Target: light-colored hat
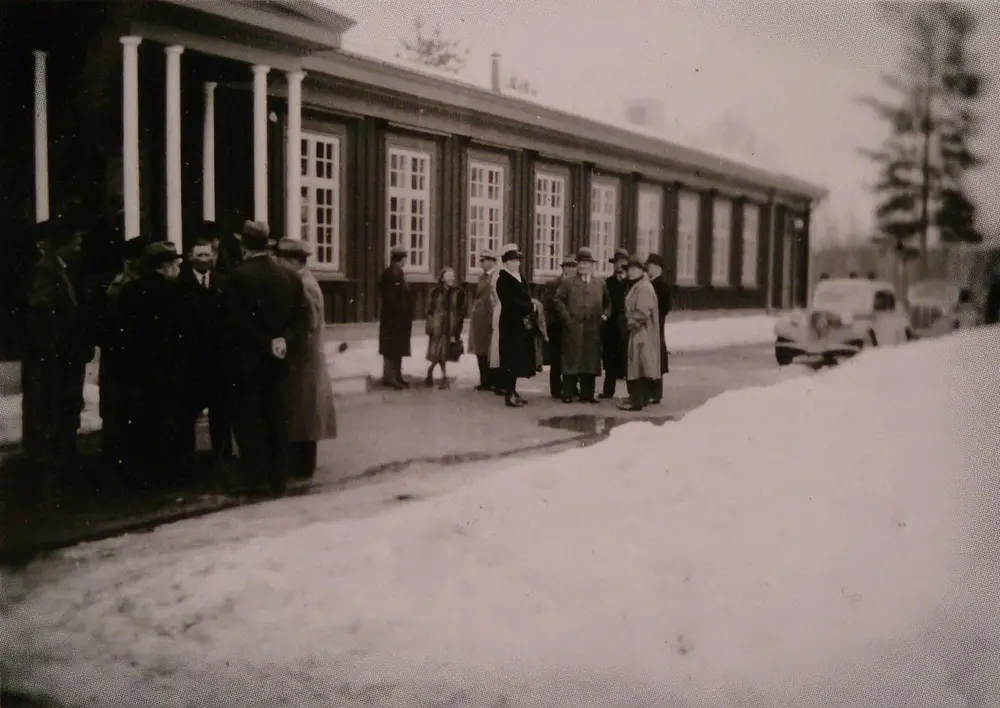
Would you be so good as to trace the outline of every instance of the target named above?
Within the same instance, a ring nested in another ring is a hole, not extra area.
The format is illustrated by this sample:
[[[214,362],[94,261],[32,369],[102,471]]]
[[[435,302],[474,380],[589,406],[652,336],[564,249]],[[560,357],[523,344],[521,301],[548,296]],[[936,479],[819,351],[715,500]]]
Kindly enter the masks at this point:
[[[265,250],[269,248],[271,244],[269,227],[267,223],[258,221],[248,220],[244,222],[241,234],[236,234],[237,238],[248,248],[258,250]]]
[[[480,261],[486,260],[490,260],[497,261],[497,255],[492,251],[486,250],[481,253],[479,257]]]
[[[308,243],[299,239],[283,238],[277,242],[276,250],[279,255],[286,256],[307,257],[312,254],[312,249]]]
[[[580,263],[587,262],[594,263],[595,261],[592,250],[588,247],[582,247],[578,249],[576,257],[577,262]]]
[[[409,254],[406,248],[400,245],[393,245],[390,250],[390,257],[395,260],[404,258]]]
[[[516,243],[507,243],[501,250],[501,260],[505,262],[511,260],[520,260],[522,256]]]

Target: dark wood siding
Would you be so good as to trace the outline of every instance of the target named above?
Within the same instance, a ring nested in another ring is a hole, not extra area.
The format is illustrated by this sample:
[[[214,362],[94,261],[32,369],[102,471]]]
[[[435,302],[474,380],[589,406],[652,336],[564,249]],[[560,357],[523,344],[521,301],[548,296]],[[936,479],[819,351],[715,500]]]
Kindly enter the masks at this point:
[[[639,174],[634,174],[620,178],[619,201],[619,246],[628,249],[630,253],[635,253],[637,247],[638,219]]]
[[[810,229],[811,213],[807,208],[802,215],[803,225],[798,238],[796,264],[797,273],[795,302],[798,307],[804,307],[808,305],[810,282],[809,272],[810,260]]]
[[[732,208],[730,242],[730,255],[729,280],[731,287],[738,288],[742,287],[742,259],[744,251],[743,235],[745,198],[740,197],[732,200]]]
[[[671,282],[676,282],[678,237],[679,202],[680,186],[676,183],[664,185],[663,216],[663,230],[661,238],[660,252],[664,259],[665,278]]]
[[[713,244],[712,232],[713,228],[713,214],[714,192],[700,192],[699,207],[698,252],[697,285],[711,287],[711,275]]]

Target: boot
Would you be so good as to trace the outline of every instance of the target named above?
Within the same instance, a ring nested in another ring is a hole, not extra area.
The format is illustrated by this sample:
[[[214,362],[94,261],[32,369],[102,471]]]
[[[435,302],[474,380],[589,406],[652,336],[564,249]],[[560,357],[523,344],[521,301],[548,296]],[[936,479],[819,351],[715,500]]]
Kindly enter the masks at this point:
[[[629,398],[617,405],[618,409],[624,411],[641,411],[645,408],[646,394],[643,378],[631,381],[627,381],[627,385],[630,393]]]
[[[651,380],[648,404],[653,405],[660,404],[663,396],[663,381],[662,376],[660,378]]]

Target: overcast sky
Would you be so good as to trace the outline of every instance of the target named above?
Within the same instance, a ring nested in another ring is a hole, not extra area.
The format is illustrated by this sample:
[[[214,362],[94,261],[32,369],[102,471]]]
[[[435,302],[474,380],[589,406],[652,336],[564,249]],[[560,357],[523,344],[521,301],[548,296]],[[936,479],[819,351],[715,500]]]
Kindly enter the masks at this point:
[[[511,0],[425,0],[419,5],[403,0],[326,0],[331,6],[358,21],[345,38],[345,48],[388,58],[398,49],[398,36],[411,34],[413,17],[421,13],[430,24],[440,23],[445,34],[463,42],[472,50],[464,78],[488,86],[491,51],[501,52],[504,68],[532,82],[545,102],[595,118],[621,119],[623,101],[637,97],[655,97],[665,102],[665,136],[707,148],[718,141],[718,123],[733,118],[754,138],[756,163],[818,182],[831,190],[831,198],[817,220],[817,231],[826,231],[831,223],[871,226],[872,201],[864,186],[875,177],[872,166],[855,153],[859,145],[877,146],[885,134],[884,126],[852,98],[877,89],[879,74],[895,67],[897,40],[878,23],[873,4],[856,2],[721,2],[717,0],[642,0],[632,3],[603,0],[536,0],[530,3]],[[994,160],[970,182],[991,231],[1000,229],[1000,113],[999,85],[982,101],[983,113],[988,114],[979,148],[992,154]],[[1000,1],[975,4],[983,22],[976,44],[986,67],[1000,81]]]

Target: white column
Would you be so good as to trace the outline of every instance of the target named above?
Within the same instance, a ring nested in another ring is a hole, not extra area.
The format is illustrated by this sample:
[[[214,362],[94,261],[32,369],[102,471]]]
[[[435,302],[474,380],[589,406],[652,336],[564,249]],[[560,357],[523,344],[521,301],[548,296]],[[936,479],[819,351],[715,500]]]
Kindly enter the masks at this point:
[[[49,220],[49,184],[48,161],[47,100],[47,82],[46,51],[35,50],[33,53],[34,59],[34,146],[35,208],[36,222],[43,222]]]
[[[165,48],[166,58],[166,167],[167,239],[176,246],[179,252],[183,251],[183,223],[182,200],[181,156],[181,56],[184,50],[182,46],[172,45]]]
[[[214,92],[217,85],[217,82],[208,82],[204,84],[205,98],[205,110],[203,140],[203,220],[209,222],[215,221],[215,130]]]
[[[267,75],[270,69],[266,66],[260,65],[253,65],[254,78],[253,83],[253,147],[254,169],[254,220],[267,223],[268,219],[267,148],[268,115],[267,106]]]
[[[142,39],[134,36],[127,36],[120,39],[123,49],[123,179],[125,230],[125,239],[132,239],[140,234],[139,144],[138,115],[139,110],[138,89],[138,47]]]
[[[286,149],[286,218],[285,237],[299,238],[301,214],[301,88],[305,73],[301,71],[287,73],[288,92],[287,144]]]

